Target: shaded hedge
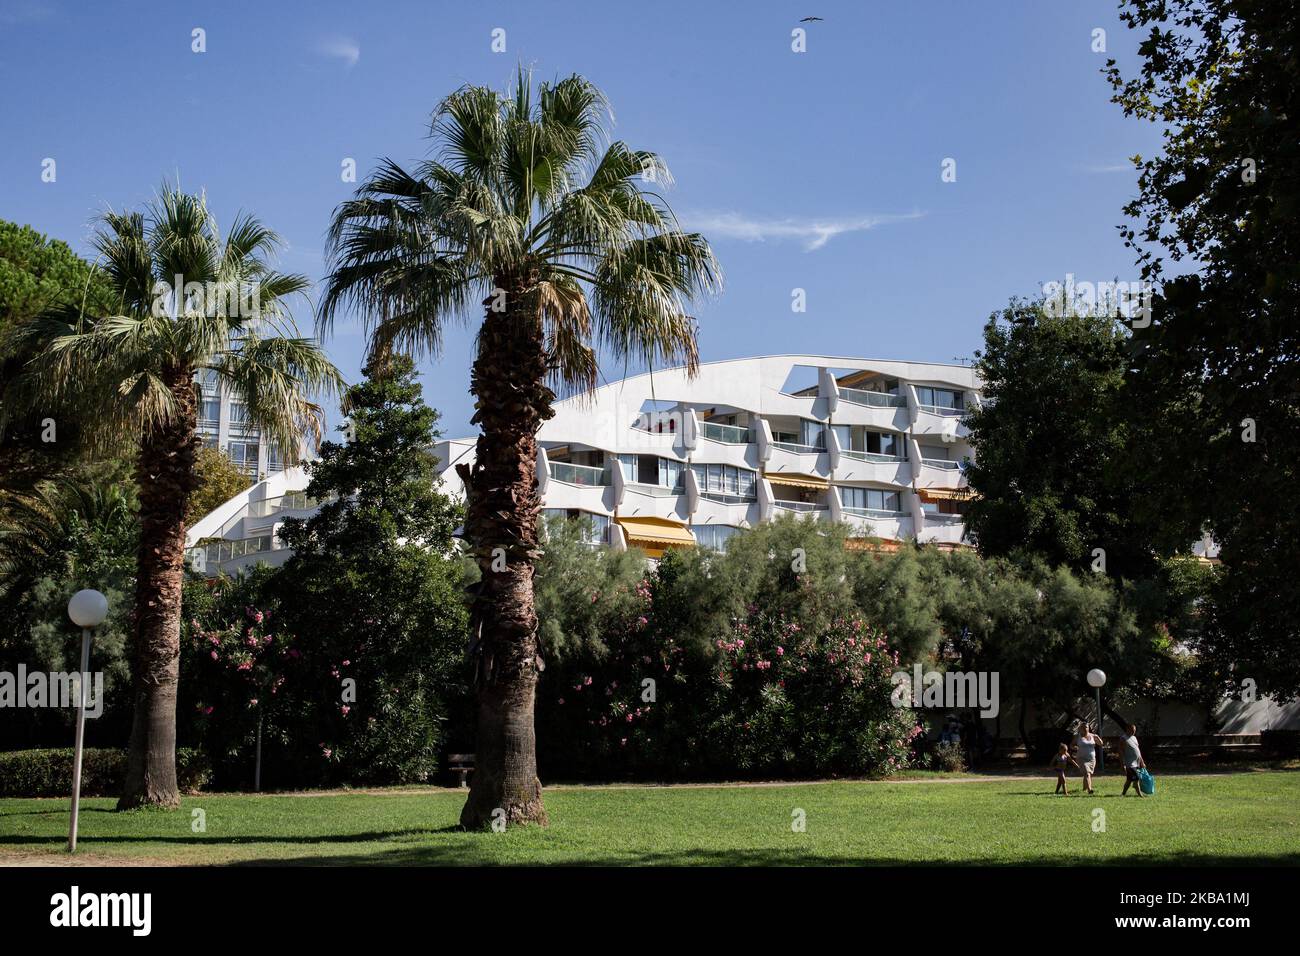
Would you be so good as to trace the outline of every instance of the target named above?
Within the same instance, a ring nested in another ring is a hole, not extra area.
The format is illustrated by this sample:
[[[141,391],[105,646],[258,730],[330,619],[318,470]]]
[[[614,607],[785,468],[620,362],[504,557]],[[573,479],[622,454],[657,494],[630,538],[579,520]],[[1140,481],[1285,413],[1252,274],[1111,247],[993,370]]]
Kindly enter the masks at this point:
[[[70,747],[0,752],[0,797],[67,797],[70,793],[72,775],[73,751]],[[81,796],[117,796],[121,792],[127,766],[127,753],[122,750],[102,748],[87,748],[83,752]],[[205,786],[210,776],[207,760],[200,751],[182,748],[177,753],[177,773],[180,790],[185,793],[196,793]]]

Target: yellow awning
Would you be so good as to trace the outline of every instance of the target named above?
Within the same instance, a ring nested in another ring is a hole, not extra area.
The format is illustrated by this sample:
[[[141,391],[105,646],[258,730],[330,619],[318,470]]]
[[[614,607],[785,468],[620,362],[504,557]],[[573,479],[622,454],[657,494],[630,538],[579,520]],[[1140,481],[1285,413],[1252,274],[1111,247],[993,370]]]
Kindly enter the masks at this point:
[[[827,479],[797,474],[771,473],[765,473],[764,477],[771,483],[791,487],[814,489],[826,489],[829,483]]]
[[[670,520],[653,517],[636,518],[628,517],[616,517],[615,521],[621,525],[631,544],[648,544],[660,546],[693,546],[696,542],[692,532],[681,524]]]
[[[930,488],[923,488],[916,491],[923,500],[933,501],[952,500],[964,501],[972,497],[972,493],[969,488],[952,489]]]

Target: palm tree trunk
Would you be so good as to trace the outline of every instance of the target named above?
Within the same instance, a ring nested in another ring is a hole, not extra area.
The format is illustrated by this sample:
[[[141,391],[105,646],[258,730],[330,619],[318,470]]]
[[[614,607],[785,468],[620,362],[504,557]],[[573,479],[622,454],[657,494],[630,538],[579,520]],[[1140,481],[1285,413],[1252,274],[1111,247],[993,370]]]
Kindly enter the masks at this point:
[[[175,807],[180,804],[176,775],[176,712],[186,507],[195,482],[196,404],[191,369],[180,368],[171,370],[166,381],[181,411],[174,421],[143,436],[137,468],[140,503],[141,536],[138,555],[132,657],[134,707],[125,784],[117,809],[145,806]]]
[[[535,288],[536,276],[498,277],[498,287],[507,290],[505,311],[486,311],[470,387],[477,400],[474,420],[481,428],[474,467],[461,470],[468,492],[466,530],[482,574],[471,609],[471,649],[479,707],[475,769],[460,823],[466,828],[548,822],[537,772],[534,721],[535,686],[542,663],[538,653],[534,587],[534,562],[538,555],[539,498],[536,487],[536,435],[542,423],[551,417],[554,395],[546,384],[545,342]]]

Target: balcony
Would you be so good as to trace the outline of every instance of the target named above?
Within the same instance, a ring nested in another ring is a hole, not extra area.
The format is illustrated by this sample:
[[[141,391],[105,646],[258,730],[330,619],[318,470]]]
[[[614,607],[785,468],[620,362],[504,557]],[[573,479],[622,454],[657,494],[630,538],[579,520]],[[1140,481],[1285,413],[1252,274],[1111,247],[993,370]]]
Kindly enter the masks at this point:
[[[263,518],[286,511],[313,511],[322,503],[308,496],[303,492],[291,492],[278,497],[250,502],[248,509],[248,516],[254,518]]]
[[[880,509],[843,507],[842,510],[845,514],[872,519],[895,519],[906,517],[909,512]]]
[[[680,484],[672,487],[664,485],[629,481],[625,486],[627,492],[641,494],[656,497],[674,497],[684,493],[684,486]]]
[[[790,452],[796,454],[819,454],[823,453],[825,449],[820,446],[809,445],[787,442],[775,441],[771,444],[775,448]]]
[[[945,459],[922,458],[922,466],[935,468],[946,471],[960,471],[962,462]]]
[[[239,558],[268,552],[274,549],[272,535],[257,536],[259,537],[210,542],[205,547],[205,555],[209,569],[217,568]]]
[[[739,426],[720,424],[706,421],[699,424],[702,437],[717,442],[729,444],[747,444],[751,442],[750,429],[746,426]]]
[[[602,467],[582,465],[565,462],[548,462],[548,471],[550,478],[559,482],[585,487],[605,486],[609,484],[606,469]]]
[[[866,537],[897,541],[909,538],[913,535],[914,521],[910,514],[872,509],[857,509],[843,508],[842,521],[849,526],[850,537]]]
[[[838,391],[839,397],[845,402],[872,407],[891,408],[900,408],[906,406],[906,399],[902,396],[888,393],[868,391],[850,388],[840,387]]]
[[[897,455],[875,453],[852,450],[841,450],[840,454],[845,457],[864,462],[882,464],[890,466],[896,466],[905,462],[905,459]]]
[[[925,511],[924,516],[924,525],[918,536],[918,541],[922,543],[957,545],[965,543],[965,517],[960,514]]]
[[[966,412],[965,408],[923,404],[918,404],[918,409],[923,412],[946,417],[963,417]]]

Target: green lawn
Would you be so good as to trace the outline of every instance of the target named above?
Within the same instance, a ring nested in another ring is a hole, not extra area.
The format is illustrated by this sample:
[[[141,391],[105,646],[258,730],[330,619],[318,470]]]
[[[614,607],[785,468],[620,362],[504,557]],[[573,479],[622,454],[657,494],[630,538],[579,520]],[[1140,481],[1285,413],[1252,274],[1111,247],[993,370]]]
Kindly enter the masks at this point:
[[[204,795],[185,799],[180,812],[113,813],[111,799],[83,800],[79,855],[85,861],[195,864],[261,861],[307,864],[706,864],[1129,863],[1300,864],[1300,772],[1245,772],[1218,776],[1163,776],[1154,799],[1119,798],[1120,778],[1101,777],[1098,796],[1084,796],[1054,797],[1047,777],[1016,777],[976,781],[842,782],[740,787],[599,787],[550,789],[546,796],[550,828],[470,835],[454,829],[464,794],[453,790],[303,795]],[[34,799],[0,799],[0,862],[57,862],[66,838],[67,801]],[[206,814],[206,833],[191,832],[194,809]],[[806,832],[791,831],[796,808],[806,814]],[[1094,808],[1105,810],[1105,833],[1093,830]]]

